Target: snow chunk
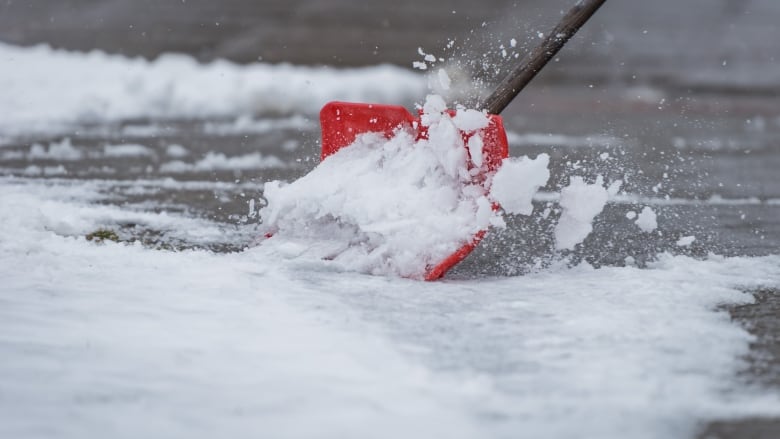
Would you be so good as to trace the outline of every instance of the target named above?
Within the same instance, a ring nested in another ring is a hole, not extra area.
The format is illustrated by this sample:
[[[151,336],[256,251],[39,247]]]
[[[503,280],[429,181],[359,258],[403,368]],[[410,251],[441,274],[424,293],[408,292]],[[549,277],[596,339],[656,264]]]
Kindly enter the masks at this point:
[[[649,206],[645,206],[641,212],[638,216],[635,222],[639,228],[643,231],[647,233],[651,232],[657,228],[657,215]]]
[[[546,184],[550,175],[548,168],[550,157],[546,154],[539,154],[535,160],[527,157],[515,158],[505,158],[500,169],[496,173],[493,179],[490,194],[499,203],[506,212],[517,214],[530,215],[533,209],[532,200],[538,189]]]
[[[439,121],[441,119],[442,115],[447,109],[447,104],[441,96],[437,95],[428,95],[423,106],[423,113],[421,117],[421,123],[425,126],[429,126],[434,123]]]
[[[483,163],[483,155],[482,151],[484,143],[481,137],[477,136],[473,136],[469,138],[467,146],[468,146],[469,154],[474,165],[478,167],[481,167]]]
[[[466,109],[462,107],[459,107],[457,113],[453,118],[453,122],[458,129],[466,132],[470,132],[485,128],[489,125],[490,120],[485,112],[472,109]]]
[[[447,73],[444,69],[439,69],[437,74],[439,83],[444,90],[450,90],[451,80]]]
[[[677,246],[684,247],[690,246],[695,240],[695,236],[691,235],[692,236],[685,236],[680,238],[676,243]]]
[[[571,178],[570,184],[561,191],[560,204],[563,211],[554,232],[557,250],[566,249],[571,250],[585,239],[592,231],[592,221],[603,209],[607,201],[608,193],[604,187],[600,176],[594,184],[587,184],[579,175]]]

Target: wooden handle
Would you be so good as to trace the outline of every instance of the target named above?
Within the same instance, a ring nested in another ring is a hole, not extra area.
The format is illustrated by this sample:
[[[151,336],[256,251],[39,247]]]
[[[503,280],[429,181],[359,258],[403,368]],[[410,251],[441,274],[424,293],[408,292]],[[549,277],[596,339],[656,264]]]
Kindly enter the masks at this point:
[[[606,0],[579,0],[564,16],[561,21],[528,56],[523,58],[519,64],[500,82],[494,91],[484,102],[482,107],[492,114],[499,114],[515,97],[556,54],[564,45],[596,11]]]

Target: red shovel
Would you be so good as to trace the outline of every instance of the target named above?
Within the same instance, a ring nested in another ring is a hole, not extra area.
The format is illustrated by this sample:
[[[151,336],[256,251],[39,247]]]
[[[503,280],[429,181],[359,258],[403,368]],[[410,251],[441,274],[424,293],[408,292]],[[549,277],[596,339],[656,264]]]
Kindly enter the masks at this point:
[[[484,181],[487,175],[498,170],[504,158],[508,157],[508,143],[502,120],[498,115],[595,12],[607,0],[579,0],[540,44],[509,73],[480,107],[489,113],[490,125],[483,130],[483,159],[487,164],[478,180]],[[370,132],[384,133],[389,139],[398,127],[415,128],[420,139],[426,137],[425,129],[418,119],[402,106],[360,103],[330,102],[323,107],[320,113],[322,132],[322,144],[321,159],[323,160],[340,149],[353,143],[359,134]],[[485,236],[487,230],[482,230],[471,236],[464,237],[464,244],[452,254],[437,264],[426,267],[425,281],[439,279],[451,268],[466,257]],[[465,141],[468,135],[463,133]]]

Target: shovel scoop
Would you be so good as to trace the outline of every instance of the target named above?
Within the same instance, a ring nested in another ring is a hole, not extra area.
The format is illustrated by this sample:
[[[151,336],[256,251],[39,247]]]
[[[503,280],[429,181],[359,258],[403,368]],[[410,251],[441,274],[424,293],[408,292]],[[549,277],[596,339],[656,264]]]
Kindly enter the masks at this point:
[[[323,107],[320,113],[320,119],[322,130],[322,138],[321,161],[342,149],[352,144],[359,135],[366,133],[383,133],[388,139],[400,129],[414,131],[418,140],[427,137],[427,129],[418,116],[413,116],[405,107],[392,105],[339,102],[330,102]],[[469,155],[468,169],[477,170],[471,173],[473,180],[486,185],[490,174],[496,172],[504,159],[508,156],[508,143],[501,116],[488,114],[489,124],[479,132],[483,141],[480,162],[477,166]],[[439,262],[426,267],[424,280],[434,280],[440,278],[451,268],[462,260],[476,247],[486,234],[487,230],[481,230],[472,236],[464,236],[461,240],[465,243],[447,257]],[[465,144],[468,144],[469,138],[476,133],[460,132]],[[493,209],[499,209],[498,205],[494,204]],[[455,111],[449,113],[454,116]]]

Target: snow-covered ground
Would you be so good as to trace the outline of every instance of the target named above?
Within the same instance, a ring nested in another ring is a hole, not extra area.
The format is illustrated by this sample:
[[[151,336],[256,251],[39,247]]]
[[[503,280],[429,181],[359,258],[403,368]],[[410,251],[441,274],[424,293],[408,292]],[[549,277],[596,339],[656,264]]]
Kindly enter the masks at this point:
[[[3,280],[0,289],[0,396],[0,434],[4,437],[209,437],[227,435],[242,437],[514,437],[521,431],[533,437],[687,437],[702,419],[780,413],[780,401],[734,380],[752,337],[718,306],[752,301],[751,289],[780,287],[780,257],[697,259],[663,256],[649,268],[554,267],[521,277],[477,279],[431,283],[342,272],[325,261],[277,260],[256,247],[233,254],[157,250],[131,244],[88,242],[85,234],[122,219],[160,228],[181,228],[200,241],[223,232],[218,225],[164,214],[142,214],[94,204],[99,195],[86,183],[53,187],[36,180],[3,179],[0,197],[0,264]]]
[[[752,290],[780,288],[780,255],[745,257],[660,255],[646,267],[622,266],[595,268],[584,262],[571,267],[564,258],[520,277],[460,277],[433,283],[356,273],[331,260],[283,257],[259,245],[256,225],[220,222],[155,199],[156,191],[232,190],[253,199],[260,195],[261,182],[192,180],[200,173],[242,166],[263,179],[268,168],[289,173],[298,162],[246,149],[229,156],[216,144],[199,156],[189,144],[92,142],[64,141],[101,125],[151,117],[152,123],[135,129],[135,139],[160,137],[154,120],[207,118],[212,133],[240,136],[277,129],[311,129],[308,119],[328,99],[401,102],[424,96],[424,78],[389,66],[350,71],[265,65],[199,64],[183,56],[149,62],[96,53],[84,54],[0,45],[0,84],[0,92],[0,159],[4,170],[0,182],[0,437],[356,437],[527,437],[688,438],[706,420],[756,416],[780,416],[780,396],[739,380],[753,336],[731,319],[723,306],[753,302]],[[123,181],[77,178],[73,170],[101,160],[159,160],[137,172],[148,179]],[[647,215],[647,197],[602,188],[599,193],[634,210],[635,234],[663,233],[672,219]],[[147,229],[183,246],[88,240],[89,233],[124,226]],[[604,136],[583,141],[557,134],[545,141],[586,145],[613,141]],[[155,201],[149,205],[112,200],[116,189]],[[244,250],[224,254],[187,247],[211,248],[214,242],[228,242]],[[556,209],[556,193],[537,196],[537,207]],[[172,163],[181,163],[168,171],[191,180],[153,179]],[[275,119],[276,129],[251,117],[281,113],[290,117]],[[701,202],[659,197],[653,205]],[[49,142],[24,140],[43,133],[55,138]],[[698,244],[677,229],[683,247]],[[540,143],[528,134],[517,134],[523,142]]]

